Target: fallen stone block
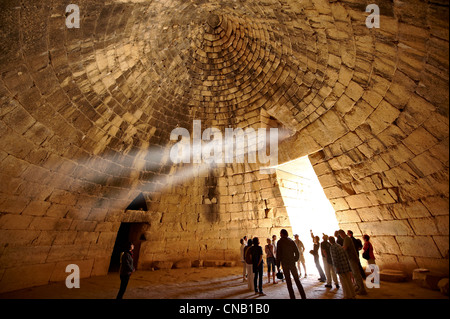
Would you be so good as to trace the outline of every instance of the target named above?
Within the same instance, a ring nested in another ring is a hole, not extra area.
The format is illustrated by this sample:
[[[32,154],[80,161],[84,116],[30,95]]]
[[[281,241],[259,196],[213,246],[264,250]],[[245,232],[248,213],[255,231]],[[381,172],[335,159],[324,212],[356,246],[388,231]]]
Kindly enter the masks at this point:
[[[203,267],[204,262],[202,261],[204,260],[194,260],[192,263],[192,267],[198,267],[196,268],[200,267]]]
[[[403,282],[407,281],[407,274],[406,274],[402,271],[399,270],[385,269],[381,271],[380,272],[380,279],[381,281],[394,282]]]
[[[182,259],[174,263],[173,268],[179,269],[184,268],[191,268],[192,264],[190,259],[184,258],[186,259]]]
[[[441,292],[442,293],[448,296],[449,294],[448,289],[449,291],[449,278],[443,278],[438,282],[438,286]]]
[[[234,267],[236,264],[236,262],[234,261],[226,261],[223,266],[226,267]]]
[[[224,265],[225,261],[217,260],[206,260],[208,261],[204,261],[203,266],[206,267],[220,267]]]
[[[438,284],[442,279],[446,278],[446,275],[441,274],[434,272],[431,271],[427,269],[415,269],[413,272],[413,281],[420,286],[426,288],[434,290],[440,290],[440,288]]]
[[[173,262],[169,261],[156,261],[154,262],[153,263],[153,267],[158,270],[163,269],[171,269],[173,265]]]

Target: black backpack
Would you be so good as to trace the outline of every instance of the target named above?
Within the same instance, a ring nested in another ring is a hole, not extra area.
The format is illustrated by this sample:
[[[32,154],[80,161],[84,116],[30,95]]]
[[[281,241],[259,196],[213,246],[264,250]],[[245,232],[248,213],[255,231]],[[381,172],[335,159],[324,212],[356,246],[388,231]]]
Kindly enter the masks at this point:
[[[355,244],[356,242],[355,247],[357,251],[358,251],[362,249],[363,248],[362,241],[360,239],[356,239]]]
[[[251,251],[253,247],[246,247],[246,249],[244,253],[245,253],[245,259],[246,263],[250,265],[251,264],[253,264],[252,255],[251,256]]]

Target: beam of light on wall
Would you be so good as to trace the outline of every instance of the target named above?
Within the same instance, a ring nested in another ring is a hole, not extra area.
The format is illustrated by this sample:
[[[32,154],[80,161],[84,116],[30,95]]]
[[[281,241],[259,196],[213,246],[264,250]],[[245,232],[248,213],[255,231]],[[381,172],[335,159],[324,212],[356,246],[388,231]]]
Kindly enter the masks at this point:
[[[307,156],[289,162],[276,167],[277,174],[277,178],[290,221],[293,232],[290,236],[292,239],[296,233],[305,246],[305,255],[308,273],[316,274],[317,272],[312,256],[309,252],[313,247],[310,230],[322,239],[323,233],[333,237],[334,231],[339,229],[334,210],[326,196],[321,185]]]
[[[85,182],[102,184],[115,179],[126,178],[130,181],[130,187],[121,188],[117,187],[113,189],[116,191],[104,195],[116,199],[127,199],[134,198],[141,192],[164,192],[171,187],[189,182],[197,177],[205,177],[209,171],[223,165],[228,165],[224,163],[217,164],[213,162],[203,161],[200,163],[193,163],[192,158],[192,152],[180,154],[180,162],[185,162],[188,164],[174,164],[170,158],[170,152],[175,143],[173,142],[163,146],[154,146],[147,149],[135,150],[122,153],[114,151],[115,152],[106,153],[101,156],[79,159],[77,162],[83,169],[81,177]],[[244,155],[248,157],[252,155],[257,156],[248,150],[256,149],[259,157],[259,151],[261,147],[265,154],[272,141],[267,138],[262,144],[260,140],[254,141],[247,141],[246,147],[239,154],[236,148],[236,155]],[[276,142],[279,143],[290,136],[291,132],[283,128],[279,128]],[[231,154],[236,146],[234,141],[231,143],[222,143],[224,154],[229,150]],[[148,179],[141,179],[140,172],[153,172],[152,177]],[[165,165],[170,165],[171,168],[169,172],[160,173],[160,169]],[[216,141],[212,141],[206,144],[209,144],[210,149],[214,149]],[[121,165],[124,160],[129,163],[129,167],[124,167]],[[251,147],[252,143],[258,143],[256,148]],[[201,141],[203,147],[207,142]]]

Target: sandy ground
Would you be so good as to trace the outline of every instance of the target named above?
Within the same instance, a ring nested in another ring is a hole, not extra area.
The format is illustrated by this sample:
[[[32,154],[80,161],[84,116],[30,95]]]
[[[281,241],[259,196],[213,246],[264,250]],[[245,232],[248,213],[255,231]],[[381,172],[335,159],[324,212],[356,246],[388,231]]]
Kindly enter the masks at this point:
[[[247,283],[242,280],[242,271],[240,267],[233,267],[229,268],[198,268],[149,271],[138,271],[132,275],[124,299],[131,299],[278,299],[288,299],[289,297],[285,282],[280,282],[276,285],[267,283],[267,277],[265,273],[263,287],[265,296],[258,296],[248,289]],[[118,273],[113,273],[103,276],[81,279],[79,289],[67,289],[64,282],[53,283],[48,285],[29,288],[7,293],[0,294],[0,299],[115,299],[120,283]],[[439,292],[419,287],[413,282],[398,283],[382,282],[380,288],[368,289],[368,296],[358,296],[357,299],[449,299]],[[334,287],[329,289],[319,282],[316,274],[309,274],[307,278],[301,279],[308,298],[315,299],[339,299],[343,297],[342,288],[338,289]],[[295,295],[299,298],[298,289]]]

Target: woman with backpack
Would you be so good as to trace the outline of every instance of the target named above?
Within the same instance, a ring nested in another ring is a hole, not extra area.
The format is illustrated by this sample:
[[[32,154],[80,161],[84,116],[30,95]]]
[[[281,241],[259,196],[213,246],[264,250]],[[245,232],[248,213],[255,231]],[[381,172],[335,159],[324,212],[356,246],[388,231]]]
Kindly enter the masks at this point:
[[[368,262],[368,264],[375,264],[375,257],[373,251],[373,247],[371,243],[370,242],[370,236],[366,234],[364,235],[363,236],[364,243],[363,250],[363,258],[367,260]]]

